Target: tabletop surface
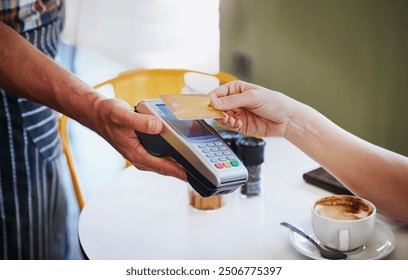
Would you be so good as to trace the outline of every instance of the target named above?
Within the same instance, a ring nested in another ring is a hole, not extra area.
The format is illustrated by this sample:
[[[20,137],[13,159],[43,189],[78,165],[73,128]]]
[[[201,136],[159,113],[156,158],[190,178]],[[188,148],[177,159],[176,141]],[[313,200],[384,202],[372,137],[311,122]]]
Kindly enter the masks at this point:
[[[172,177],[167,177],[151,172],[143,172],[131,167],[122,171],[87,202],[80,216],[78,228],[81,245],[89,259],[255,259],[280,259],[284,260],[309,259],[291,247],[289,230],[279,225],[280,222],[286,221],[304,229],[308,233],[312,233],[310,218],[311,205],[318,199],[331,193],[305,183],[302,174],[319,166],[315,162],[286,140],[278,138],[266,138],[265,161],[262,166],[261,177],[262,195],[249,198],[242,195],[239,190],[226,196],[226,203],[221,209],[207,211],[194,209],[189,205],[188,194],[188,184]],[[394,232],[397,247],[384,259],[408,259],[408,226],[391,221],[379,214],[377,219]]]

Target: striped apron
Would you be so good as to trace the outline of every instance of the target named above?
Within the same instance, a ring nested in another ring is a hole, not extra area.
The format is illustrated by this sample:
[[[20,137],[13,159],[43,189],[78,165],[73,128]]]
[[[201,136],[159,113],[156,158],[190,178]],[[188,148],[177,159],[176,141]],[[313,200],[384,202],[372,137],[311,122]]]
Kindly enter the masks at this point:
[[[60,162],[62,154],[57,122],[57,114],[52,110],[46,107],[17,96],[10,92],[0,89],[0,259],[64,259],[68,250],[67,221],[67,205],[66,196],[62,184]],[[56,53],[62,20],[58,19],[44,26],[26,32],[21,35],[52,59]]]

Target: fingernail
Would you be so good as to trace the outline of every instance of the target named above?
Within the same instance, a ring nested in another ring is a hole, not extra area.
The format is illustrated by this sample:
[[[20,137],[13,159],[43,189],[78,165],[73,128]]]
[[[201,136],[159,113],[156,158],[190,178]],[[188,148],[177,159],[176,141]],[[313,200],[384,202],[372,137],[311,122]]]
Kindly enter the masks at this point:
[[[155,118],[150,118],[148,122],[148,130],[153,133],[155,133],[159,131],[160,127],[159,128],[160,124]]]
[[[222,101],[219,99],[212,99],[212,104],[215,106],[221,106],[222,105]]]

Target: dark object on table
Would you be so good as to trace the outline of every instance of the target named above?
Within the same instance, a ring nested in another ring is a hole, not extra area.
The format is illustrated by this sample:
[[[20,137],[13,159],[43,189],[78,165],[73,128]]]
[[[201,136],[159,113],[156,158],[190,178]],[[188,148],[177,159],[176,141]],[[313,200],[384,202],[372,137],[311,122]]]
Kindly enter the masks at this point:
[[[232,150],[236,152],[237,151],[236,146],[236,142],[240,139],[242,138],[242,134],[239,133],[239,132],[228,130],[221,130],[223,131],[218,131],[219,134]]]
[[[320,167],[304,174],[303,175],[303,179],[307,182],[311,184],[321,188],[329,191],[335,194],[346,195],[353,195],[353,193],[349,191],[346,187],[322,167]]]
[[[237,153],[239,157],[240,157],[248,171],[248,181],[241,188],[241,193],[247,196],[255,196],[260,194],[261,190],[261,180],[260,176],[261,172],[261,165],[264,161],[264,154],[265,142],[263,139],[252,137],[243,137],[236,141]]]

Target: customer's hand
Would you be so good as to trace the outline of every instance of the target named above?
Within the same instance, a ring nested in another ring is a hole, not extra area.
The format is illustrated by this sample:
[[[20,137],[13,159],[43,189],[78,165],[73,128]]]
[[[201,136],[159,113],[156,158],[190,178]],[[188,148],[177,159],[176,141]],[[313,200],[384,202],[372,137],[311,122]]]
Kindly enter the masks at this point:
[[[148,153],[141,144],[135,132],[135,130],[151,134],[155,134],[160,133],[163,127],[161,121],[154,116],[150,115],[135,113],[127,103],[119,99],[102,99],[97,106],[97,119],[99,120],[94,129],[96,131],[137,168],[141,170],[154,171],[161,174],[173,176],[186,181],[186,174],[183,168],[171,158],[165,158],[155,157]]]
[[[292,113],[297,102],[281,93],[274,91],[252,84],[241,81],[233,81],[218,88],[209,93],[211,100],[211,105],[217,109],[224,111],[229,116],[218,120],[223,125],[246,134],[261,136],[285,136]]]

